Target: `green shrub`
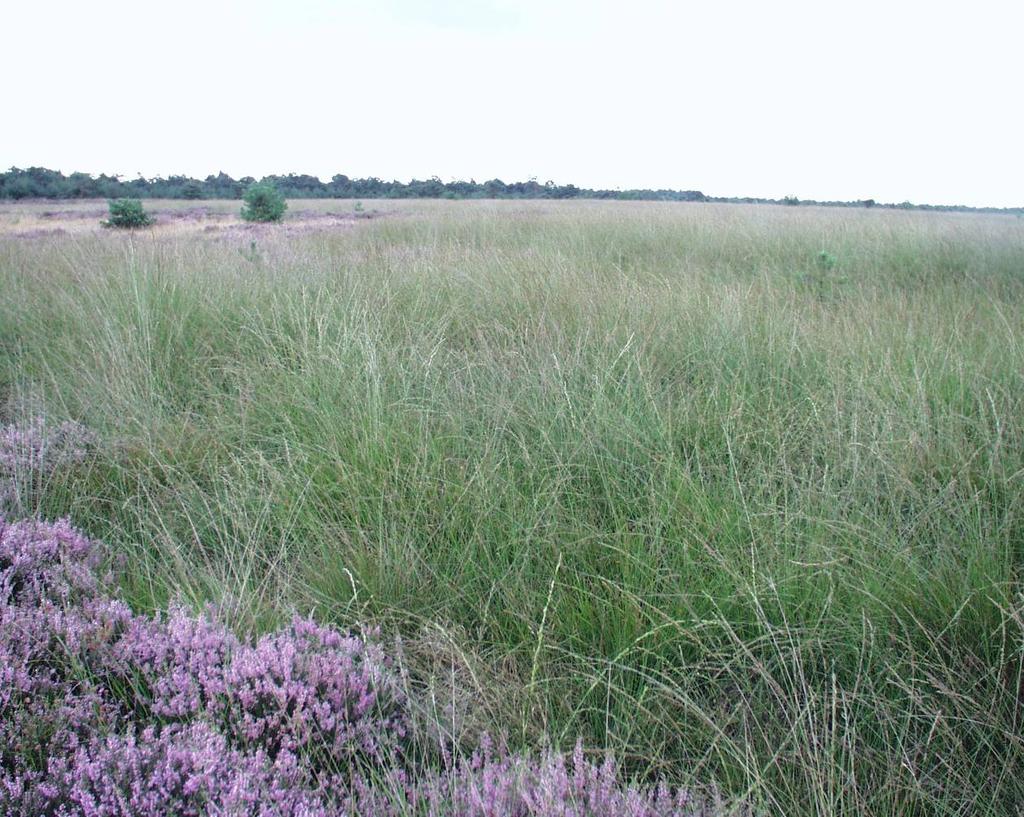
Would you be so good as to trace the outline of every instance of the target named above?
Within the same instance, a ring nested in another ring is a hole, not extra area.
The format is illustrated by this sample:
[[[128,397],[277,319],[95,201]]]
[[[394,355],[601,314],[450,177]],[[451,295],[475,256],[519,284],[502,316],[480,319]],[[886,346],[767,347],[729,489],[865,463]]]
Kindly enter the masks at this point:
[[[145,211],[140,199],[117,199],[108,201],[109,213],[109,218],[102,222],[103,226],[108,227],[131,229],[148,226],[153,223],[151,218]]]
[[[254,183],[249,187],[244,195],[244,203],[240,213],[244,220],[252,222],[278,222],[282,220],[287,205],[283,196],[272,183]]]

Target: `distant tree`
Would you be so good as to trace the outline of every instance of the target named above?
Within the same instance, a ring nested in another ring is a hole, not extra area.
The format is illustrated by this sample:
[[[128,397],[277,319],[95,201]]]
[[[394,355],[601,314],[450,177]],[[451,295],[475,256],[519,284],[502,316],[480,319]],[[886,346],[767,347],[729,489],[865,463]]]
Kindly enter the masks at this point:
[[[426,181],[414,179],[407,186],[406,195],[411,198],[434,198],[441,197],[446,192],[446,188],[439,178],[435,176]]]
[[[273,175],[264,177],[261,182],[273,184],[287,198],[311,198],[324,197],[327,193],[326,186],[317,177],[309,175],[297,175],[292,173],[285,176],[279,175]]]
[[[108,198],[115,198],[124,195],[124,189],[119,177],[115,175],[111,175],[101,174],[97,180],[101,192],[101,196]]]
[[[244,195],[244,203],[241,209],[241,215],[244,220],[252,222],[278,222],[282,220],[287,205],[283,196],[272,183],[266,181],[250,185]]]
[[[796,195],[792,194],[788,194],[782,199],[782,203],[786,205],[792,206],[796,206],[800,204],[800,199]]]
[[[874,199],[870,198],[861,202],[865,208],[871,208],[876,205],[876,201]]]
[[[487,198],[499,198],[504,196],[507,191],[507,187],[504,182],[499,179],[493,179],[484,183],[484,193]]]
[[[109,218],[105,221],[101,222],[103,226],[124,229],[133,229],[148,226],[153,223],[151,217],[146,213],[140,200],[136,199],[117,199],[108,202]]]
[[[31,180],[16,169],[12,169],[10,173],[5,175],[4,183],[1,189],[4,198],[18,200],[39,195]]]
[[[75,172],[68,177],[67,184],[67,192],[70,197],[75,198],[84,198],[97,197],[101,195],[99,182],[86,173]]]
[[[222,171],[215,176],[211,175],[206,178],[204,186],[206,191],[206,196],[210,198],[240,198],[245,188],[244,180],[240,182],[235,180],[230,176]]]
[[[346,198],[350,196],[351,192],[351,181],[345,174],[337,174],[332,177],[331,181],[327,187],[330,196],[336,198]]]
[[[124,184],[126,191],[132,199],[148,194],[152,195],[153,188],[159,189],[163,182],[158,176],[155,180],[149,181],[139,173],[136,178]]]

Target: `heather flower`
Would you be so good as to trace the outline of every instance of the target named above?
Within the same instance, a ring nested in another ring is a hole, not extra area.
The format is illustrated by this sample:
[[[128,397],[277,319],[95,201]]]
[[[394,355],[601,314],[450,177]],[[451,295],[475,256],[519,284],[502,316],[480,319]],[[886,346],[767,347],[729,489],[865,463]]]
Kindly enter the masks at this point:
[[[402,693],[379,645],[299,618],[284,630],[264,636],[253,645],[243,643],[209,615],[195,615],[176,605],[165,618],[134,618],[110,650],[106,683],[126,691],[129,706],[165,721],[203,718],[222,726],[225,735],[237,745],[276,757],[281,751],[303,754],[317,769],[330,770],[358,755],[378,762],[397,748],[406,731]]]
[[[243,745],[261,748],[274,756],[281,750],[306,754],[316,763],[330,769],[360,756],[379,763],[389,757],[407,734],[403,695],[379,645],[321,626],[308,619],[296,618],[287,629],[261,638],[254,646],[236,651],[226,676],[228,695],[223,716],[233,734]]]
[[[95,435],[84,426],[74,421],[64,421],[55,428],[48,425],[42,416],[31,419],[27,424],[11,424],[0,427],[0,469],[9,474],[24,469],[50,474],[59,466],[82,461],[86,456],[88,450],[96,441]]]
[[[103,585],[94,572],[97,556],[91,542],[64,522],[50,524],[28,521],[8,524],[0,518],[0,729],[0,768],[7,775],[4,786],[23,785],[42,774],[48,761],[73,750],[95,730],[96,724],[114,717],[109,699],[79,676],[78,657],[91,655],[130,614],[124,605],[103,595]]]
[[[226,670],[232,653],[240,647],[239,642],[226,628],[207,615],[193,615],[183,607],[174,605],[165,618],[134,618],[114,648],[111,664],[124,678],[141,704],[162,719],[186,719],[223,708],[223,699],[227,694]]]
[[[0,425],[0,510],[21,511],[24,497],[38,490],[42,482],[53,475],[59,468],[83,461],[96,441],[95,435],[85,427],[73,421],[66,421],[55,427],[48,425],[43,417],[37,417],[24,424]]]
[[[648,787],[621,784],[618,769],[610,753],[600,764],[587,760],[580,743],[569,758],[553,749],[535,755],[517,755],[502,751],[495,754],[486,743],[480,751],[445,774],[425,779],[415,797],[425,804],[429,814],[456,817],[695,817],[711,814],[706,803],[681,789],[674,790],[664,784]]]
[[[185,726],[171,726],[159,731],[151,725],[137,735],[134,731],[97,739],[77,750],[66,764],[61,764],[47,787],[36,786],[34,805],[54,814],[81,815],[85,817],[148,817],[222,815],[262,817],[313,817],[327,814],[315,793],[305,787],[300,769],[292,762],[271,763],[263,754],[244,754],[230,748],[224,737],[204,722]]]
[[[92,542],[78,532],[66,520],[50,524],[30,521],[7,523],[0,516],[0,602],[24,607],[38,604],[45,600],[67,604],[77,603],[90,598],[97,598],[103,591],[102,582],[96,575],[99,559],[99,553]]]

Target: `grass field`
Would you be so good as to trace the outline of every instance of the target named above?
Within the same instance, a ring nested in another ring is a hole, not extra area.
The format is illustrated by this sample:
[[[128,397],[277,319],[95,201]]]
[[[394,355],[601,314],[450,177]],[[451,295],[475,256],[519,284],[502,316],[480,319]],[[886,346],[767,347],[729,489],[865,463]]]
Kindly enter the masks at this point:
[[[614,749],[632,773],[721,788],[727,796],[777,815],[1012,815],[1024,807],[1024,222],[1009,216],[759,206],[584,202],[363,202],[376,218],[355,219],[352,202],[293,202],[283,227],[245,227],[229,219],[238,203],[198,203],[210,211],[183,221],[167,203],[147,203],[159,224],[133,235],[98,229],[103,204],[0,206],[0,421],[76,419],[99,435],[95,458],[19,491],[24,513],[69,518],[124,556],[123,593],[139,610],[218,601],[238,628],[264,631],[297,610],[340,625],[375,624],[402,641],[402,660],[424,689],[439,725],[468,741],[485,729],[533,746],[542,740]]]

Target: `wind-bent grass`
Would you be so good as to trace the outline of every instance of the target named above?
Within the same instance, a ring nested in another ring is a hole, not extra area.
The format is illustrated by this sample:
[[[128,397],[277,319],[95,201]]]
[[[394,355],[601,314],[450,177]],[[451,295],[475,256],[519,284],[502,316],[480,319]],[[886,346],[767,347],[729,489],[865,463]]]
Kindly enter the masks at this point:
[[[457,734],[483,729],[614,748],[638,775],[654,769],[684,782],[712,782],[774,814],[1016,814],[1024,803],[1024,222],[1009,217],[735,206],[505,202],[411,205],[346,232],[214,237],[100,235],[0,241],[0,381],[9,420],[41,412],[86,423],[107,443],[89,470],[49,483],[36,502],[44,516],[64,514],[129,557],[125,592],[143,610],[174,599],[230,601],[240,626],[267,628],[295,608],[337,623],[376,622],[403,635],[414,669],[433,682],[439,720]],[[834,270],[816,265],[822,249],[837,257]]]

